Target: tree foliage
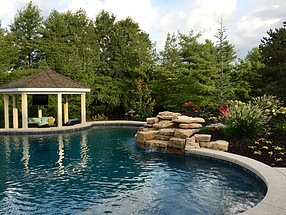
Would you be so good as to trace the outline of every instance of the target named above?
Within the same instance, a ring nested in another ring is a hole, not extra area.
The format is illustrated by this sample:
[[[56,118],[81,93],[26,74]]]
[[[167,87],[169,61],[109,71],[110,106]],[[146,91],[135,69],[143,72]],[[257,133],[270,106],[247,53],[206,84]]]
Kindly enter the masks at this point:
[[[216,36],[216,43],[209,40],[201,41],[201,34],[197,34],[191,30],[186,34],[179,32],[167,35],[164,49],[156,54],[155,45],[150,39],[148,33],[143,31],[138,24],[130,18],[118,20],[115,15],[103,10],[93,19],[89,18],[84,10],[60,12],[53,9],[44,20],[39,7],[30,2],[18,11],[8,29],[0,28],[0,78],[2,84],[47,68],[51,69],[91,88],[91,93],[87,93],[87,113],[90,118],[98,115],[113,118],[122,118],[127,110],[133,109],[143,117],[145,117],[162,110],[180,111],[184,103],[191,101],[201,106],[213,106],[224,102],[229,99],[248,100],[252,96],[257,96],[263,94],[276,94],[286,100],[285,85],[286,72],[285,64],[286,37],[285,22],[282,28],[268,31],[269,36],[262,39],[260,46],[249,51],[245,59],[238,59],[235,63],[236,57],[234,46],[227,40],[226,29],[221,20]],[[70,107],[69,114],[76,117],[80,115],[78,106],[80,98],[76,96],[70,96]],[[44,110],[53,115],[56,110],[56,100],[52,98],[51,105]],[[0,111],[4,105],[0,103]]]
[[[39,47],[40,43],[40,35],[38,30],[41,25],[43,19],[41,15],[38,7],[34,5],[31,0],[23,9],[21,9],[15,17],[13,22],[10,26],[10,30],[14,40],[14,44],[17,48],[17,59],[15,62],[14,69],[36,68],[38,65],[40,57]]]
[[[279,96],[286,102],[286,57],[285,59],[286,51],[286,22],[283,22],[283,26],[274,30],[270,29],[267,33],[268,33],[268,37],[263,37],[261,41],[259,48],[261,55],[261,60],[265,67],[261,68],[260,73],[264,85],[260,87],[262,88],[262,93],[272,92],[272,94]]]
[[[217,33],[215,36],[217,39],[217,60],[219,64],[218,67],[218,79],[216,84],[217,88],[218,94],[217,93],[219,103],[222,104],[224,103],[234,95],[234,92],[236,87],[232,85],[232,84],[236,83],[231,80],[234,67],[233,63],[236,58],[235,52],[234,45],[230,44],[228,40],[227,41],[226,31],[226,27],[221,20],[219,23],[220,27],[217,31]]]

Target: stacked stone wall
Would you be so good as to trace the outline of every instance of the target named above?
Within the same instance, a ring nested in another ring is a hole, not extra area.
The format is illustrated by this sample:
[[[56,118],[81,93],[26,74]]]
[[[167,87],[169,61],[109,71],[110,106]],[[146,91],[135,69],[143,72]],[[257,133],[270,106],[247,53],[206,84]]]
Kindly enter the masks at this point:
[[[200,117],[191,117],[187,116],[177,113],[166,111],[164,112],[160,112],[156,117],[148,118],[147,117],[146,124],[144,127],[139,128],[136,134],[136,141],[138,146],[148,150],[161,151],[173,153],[184,153],[185,151],[202,148],[210,148],[210,149],[226,151],[228,150],[228,142],[223,140],[211,141],[211,135],[207,134],[200,134],[199,132],[202,127],[205,120]]]

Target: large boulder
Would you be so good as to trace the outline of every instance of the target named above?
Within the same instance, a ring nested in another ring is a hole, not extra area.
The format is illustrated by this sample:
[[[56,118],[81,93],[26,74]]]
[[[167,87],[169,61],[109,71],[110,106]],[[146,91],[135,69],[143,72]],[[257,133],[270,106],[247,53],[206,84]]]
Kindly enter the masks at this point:
[[[153,128],[157,129],[160,130],[158,129],[168,128],[172,128],[176,127],[176,124],[170,121],[163,120],[158,123],[153,124]]]
[[[190,117],[186,116],[182,115],[184,116],[178,116],[177,118],[173,118],[172,121],[173,122],[181,124],[199,123],[203,123],[206,121],[202,118],[198,117]]]
[[[212,149],[213,147],[213,142],[201,142],[199,143],[201,148],[207,148]]]
[[[185,146],[185,139],[180,138],[176,138],[174,137],[169,140],[171,147],[184,150]]]
[[[203,142],[209,142],[211,139],[211,135],[207,134],[195,134],[194,137],[196,138],[196,142],[200,142],[198,143]]]
[[[136,138],[137,142],[141,143],[145,143],[146,141],[154,139],[155,137],[158,133],[158,131],[156,130],[148,130],[146,131],[138,131],[136,135]]]
[[[180,125],[179,123],[179,128],[186,129],[190,129],[199,128],[203,127],[202,124],[197,123],[193,123],[187,124],[181,123]]]
[[[200,148],[200,144],[197,142],[195,142],[195,138],[193,137],[189,138],[186,138],[186,141],[185,150],[189,150],[193,149]]]
[[[161,135],[157,134],[155,137],[156,140],[169,141],[172,137],[173,136],[169,136]]]
[[[167,129],[160,129],[158,133],[155,138],[156,139],[158,140],[169,141],[171,137],[173,137],[175,130],[176,129],[173,129],[169,128],[171,129],[165,128]]]
[[[173,117],[180,116],[183,114],[177,113],[176,113],[168,111],[162,111],[164,112],[159,112],[157,116],[157,117],[161,118],[159,117],[166,116],[172,116]]]
[[[213,149],[218,150],[224,151],[228,151],[229,143],[229,142],[222,140],[217,140],[211,143],[213,143]]]
[[[146,146],[149,147],[147,146],[151,147],[148,149],[157,148],[165,148],[169,146],[167,145],[170,145],[169,141],[165,141],[153,139],[151,140],[146,141]]]
[[[174,135],[174,137],[179,138],[187,138],[191,136],[199,131],[198,129],[176,129]]]
[[[172,120],[173,117],[176,117],[182,115],[179,113],[177,113],[166,111],[162,112],[159,112],[157,116],[159,119],[164,120]]]
[[[147,124],[154,124],[159,122],[159,119],[156,117],[151,117],[146,119]]]
[[[168,129],[167,127],[167,129],[163,129],[159,130],[158,134],[160,135],[169,136],[173,136],[175,131],[175,129],[170,129],[172,128]]]

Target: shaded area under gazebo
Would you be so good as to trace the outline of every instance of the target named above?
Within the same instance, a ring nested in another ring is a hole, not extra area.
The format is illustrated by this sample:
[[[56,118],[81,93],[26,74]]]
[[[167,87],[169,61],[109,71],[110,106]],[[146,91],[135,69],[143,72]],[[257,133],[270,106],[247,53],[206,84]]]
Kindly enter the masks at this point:
[[[18,118],[17,95],[21,95],[22,121],[22,128],[28,128],[28,95],[57,95],[57,126],[62,128],[63,122],[67,123],[69,119],[68,112],[68,95],[76,94],[81,96],[81,122],[82,124],[86,122],[86,93],[91,91],[90,89],[76,82],[71,79],[57,73],[57,72],[47,69],[44,70],[31,75],[15,81],[5,84],[0,87],[0,91],[4,96],[4,115],[5,129],[9,129],[9,95],[12,95],[13,103],[13,128],[18,128]],[[38,117],[42,117],[42,111],[41,106],[38,106]],[[63,107],[62,106],[63,100],[64,102]]]

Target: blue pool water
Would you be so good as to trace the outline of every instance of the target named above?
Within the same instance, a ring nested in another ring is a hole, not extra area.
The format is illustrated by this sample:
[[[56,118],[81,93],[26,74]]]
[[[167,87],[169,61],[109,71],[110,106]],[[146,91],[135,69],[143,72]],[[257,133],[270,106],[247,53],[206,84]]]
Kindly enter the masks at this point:
[[[163,215],[174,214],[216,214],[236,214],[252,207],[261,201],[265,194],[263,187],[254,178],[242,171],[223,163],[193,157],[147,152],[136,147],[134,136],[137,128],[111,127],[102,127],[74,133],[39,136],[0,137],[0,214],[149,214],[159,214]]]

